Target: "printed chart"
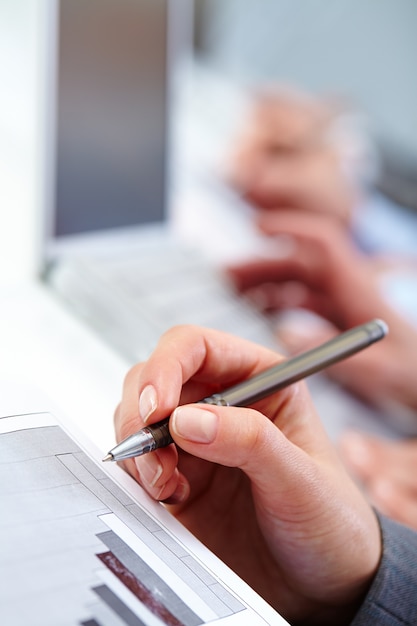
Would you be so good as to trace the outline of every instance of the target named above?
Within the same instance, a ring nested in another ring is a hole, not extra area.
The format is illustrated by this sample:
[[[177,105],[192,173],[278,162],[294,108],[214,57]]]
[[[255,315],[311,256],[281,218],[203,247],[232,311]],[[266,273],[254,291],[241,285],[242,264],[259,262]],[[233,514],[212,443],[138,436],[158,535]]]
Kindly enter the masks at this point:
[[[19,428],[19,416],[6,418],[12,428],[0,435],[1,551],[0,621],[11,626],[33,625],[128,626],[156,625],[193,626],[210,623],[239,624],[286,624],[277,614],[276,621],[270,622],[246,603],[149,512],[131,497],[91,459],[59,425]]]

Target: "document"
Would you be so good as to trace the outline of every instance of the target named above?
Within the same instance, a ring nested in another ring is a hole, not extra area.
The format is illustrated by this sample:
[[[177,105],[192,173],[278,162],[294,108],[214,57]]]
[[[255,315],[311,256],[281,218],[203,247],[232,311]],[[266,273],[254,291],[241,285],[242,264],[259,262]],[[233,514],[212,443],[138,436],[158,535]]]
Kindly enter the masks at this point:
[[[50,413],[9,415],[0,419],[0,581],[0,623],[10,626],[172,626],[196,626],[201,624],[257,626],[288,624],[268,604],[189,532],[159,503],[152,500],[133,479],[115,464],[102,464],[102,454],[82,435],[76,435]]]

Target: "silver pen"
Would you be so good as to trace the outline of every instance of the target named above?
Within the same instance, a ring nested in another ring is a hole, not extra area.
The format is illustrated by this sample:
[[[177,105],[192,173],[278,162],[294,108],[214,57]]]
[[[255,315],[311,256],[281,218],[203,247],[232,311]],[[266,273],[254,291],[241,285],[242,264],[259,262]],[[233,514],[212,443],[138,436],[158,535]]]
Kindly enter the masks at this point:
[[[345,332],[317,347],[292,358],[287,359],[253,377],[246,380],[222,392],[200,400],[200,403],[211,404],[221,406],[248,406],[296,382],[352,355],[378,341],[388,333],[388,326],[381,320],[375,319]],[[169,417],[161,421],[143,428],[118,444],[104,457],[102,461],[118,461],[137,456],[141,456],[158,448],[165,447],[173,442],[169,429]]]

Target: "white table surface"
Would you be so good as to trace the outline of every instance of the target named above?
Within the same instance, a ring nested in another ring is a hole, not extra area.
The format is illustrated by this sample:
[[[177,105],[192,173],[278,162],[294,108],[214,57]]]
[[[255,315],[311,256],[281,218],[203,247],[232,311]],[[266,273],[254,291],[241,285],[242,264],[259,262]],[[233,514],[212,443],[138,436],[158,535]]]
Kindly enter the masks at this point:
[[[94,441],[105,452],[114,444],[113,421],[113,412],[120,398],[123,379],[128,369],[127,363],[107,346],[79,321],[68,312],[44,286],[34,281],[29,281],[0,289],[0,415],[39,411],[56,411],[71,421]]]

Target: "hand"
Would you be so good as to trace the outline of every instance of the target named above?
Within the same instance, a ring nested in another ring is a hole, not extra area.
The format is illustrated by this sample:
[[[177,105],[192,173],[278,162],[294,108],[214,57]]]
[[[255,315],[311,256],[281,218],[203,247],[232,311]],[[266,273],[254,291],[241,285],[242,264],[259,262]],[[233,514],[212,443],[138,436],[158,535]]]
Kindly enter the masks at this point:
[[[122,399],[115,416],[117,439],[122,439],[139,429],[144,422],[153,423],[171,414],[170,429],[176,444],[144,456],[126,461],[126,468],[154,498],[167,502],[176,517],[279,611],[290,620],[322,624],[349,623],[377,568],[381,552],[379,528],[374,513],[347,474],[326,435],[303,383],[293,385],[249,408],[223,407],[190,403],[240,381],[280,361],[276,353],[246,341],[212,330],[183,325],[164,334],[148,361],[134,367],[126,377]]]
[[[415,383],[414,366],[417,349],[417,330],[389,305],[380,290],[378,261],[370,258],[358,250],[344,227],[331,218],[311,213],[295,213],[291,211],[272,212],[264,211],[259,214],[259,227],[269,235],[289,238],[291,246],[286,246],[286,255],[263,259],[258,259],[227,269],[238,289],[249,295],[266,309],[278,310],[300,308],[312,311],[328,323],[309,334],[302,329],[298,338],[293,328],[286,346],[296,352],[319,344],[337,333],[376,317],[382,318],[389,326],[388,338],[373,347],[327,370],[328,374],[367,401],[388,410],[406,409],[413,413],[417,413],[417,389]],[[281,332],[280,337],[285,344],[289,334]],[[279,254],[279,239],[276,248]]]
[[[359,179],[351,170],[357,168],[352,157],[360,142],[352,136],[346,142],[346,131],[343,139],[340,131],[342,116],[335,104],[293,91],[276,90],[278,91],[260,94],[255,101],[235,140],[226,169],[226,178],[254,206],[265,209],[295,209],[329,214],[348,224],[361,195]],[[364,158],[362,154],[360,170],[365,171]]]
[[[342,456],[349,470],[361,483],[373,505],[386,515],[417,530],[417,485],[415,480],[417,473],[417,440],[413,439],[402,441],[388,441],[357,433],[346,433],[339,444]]]

